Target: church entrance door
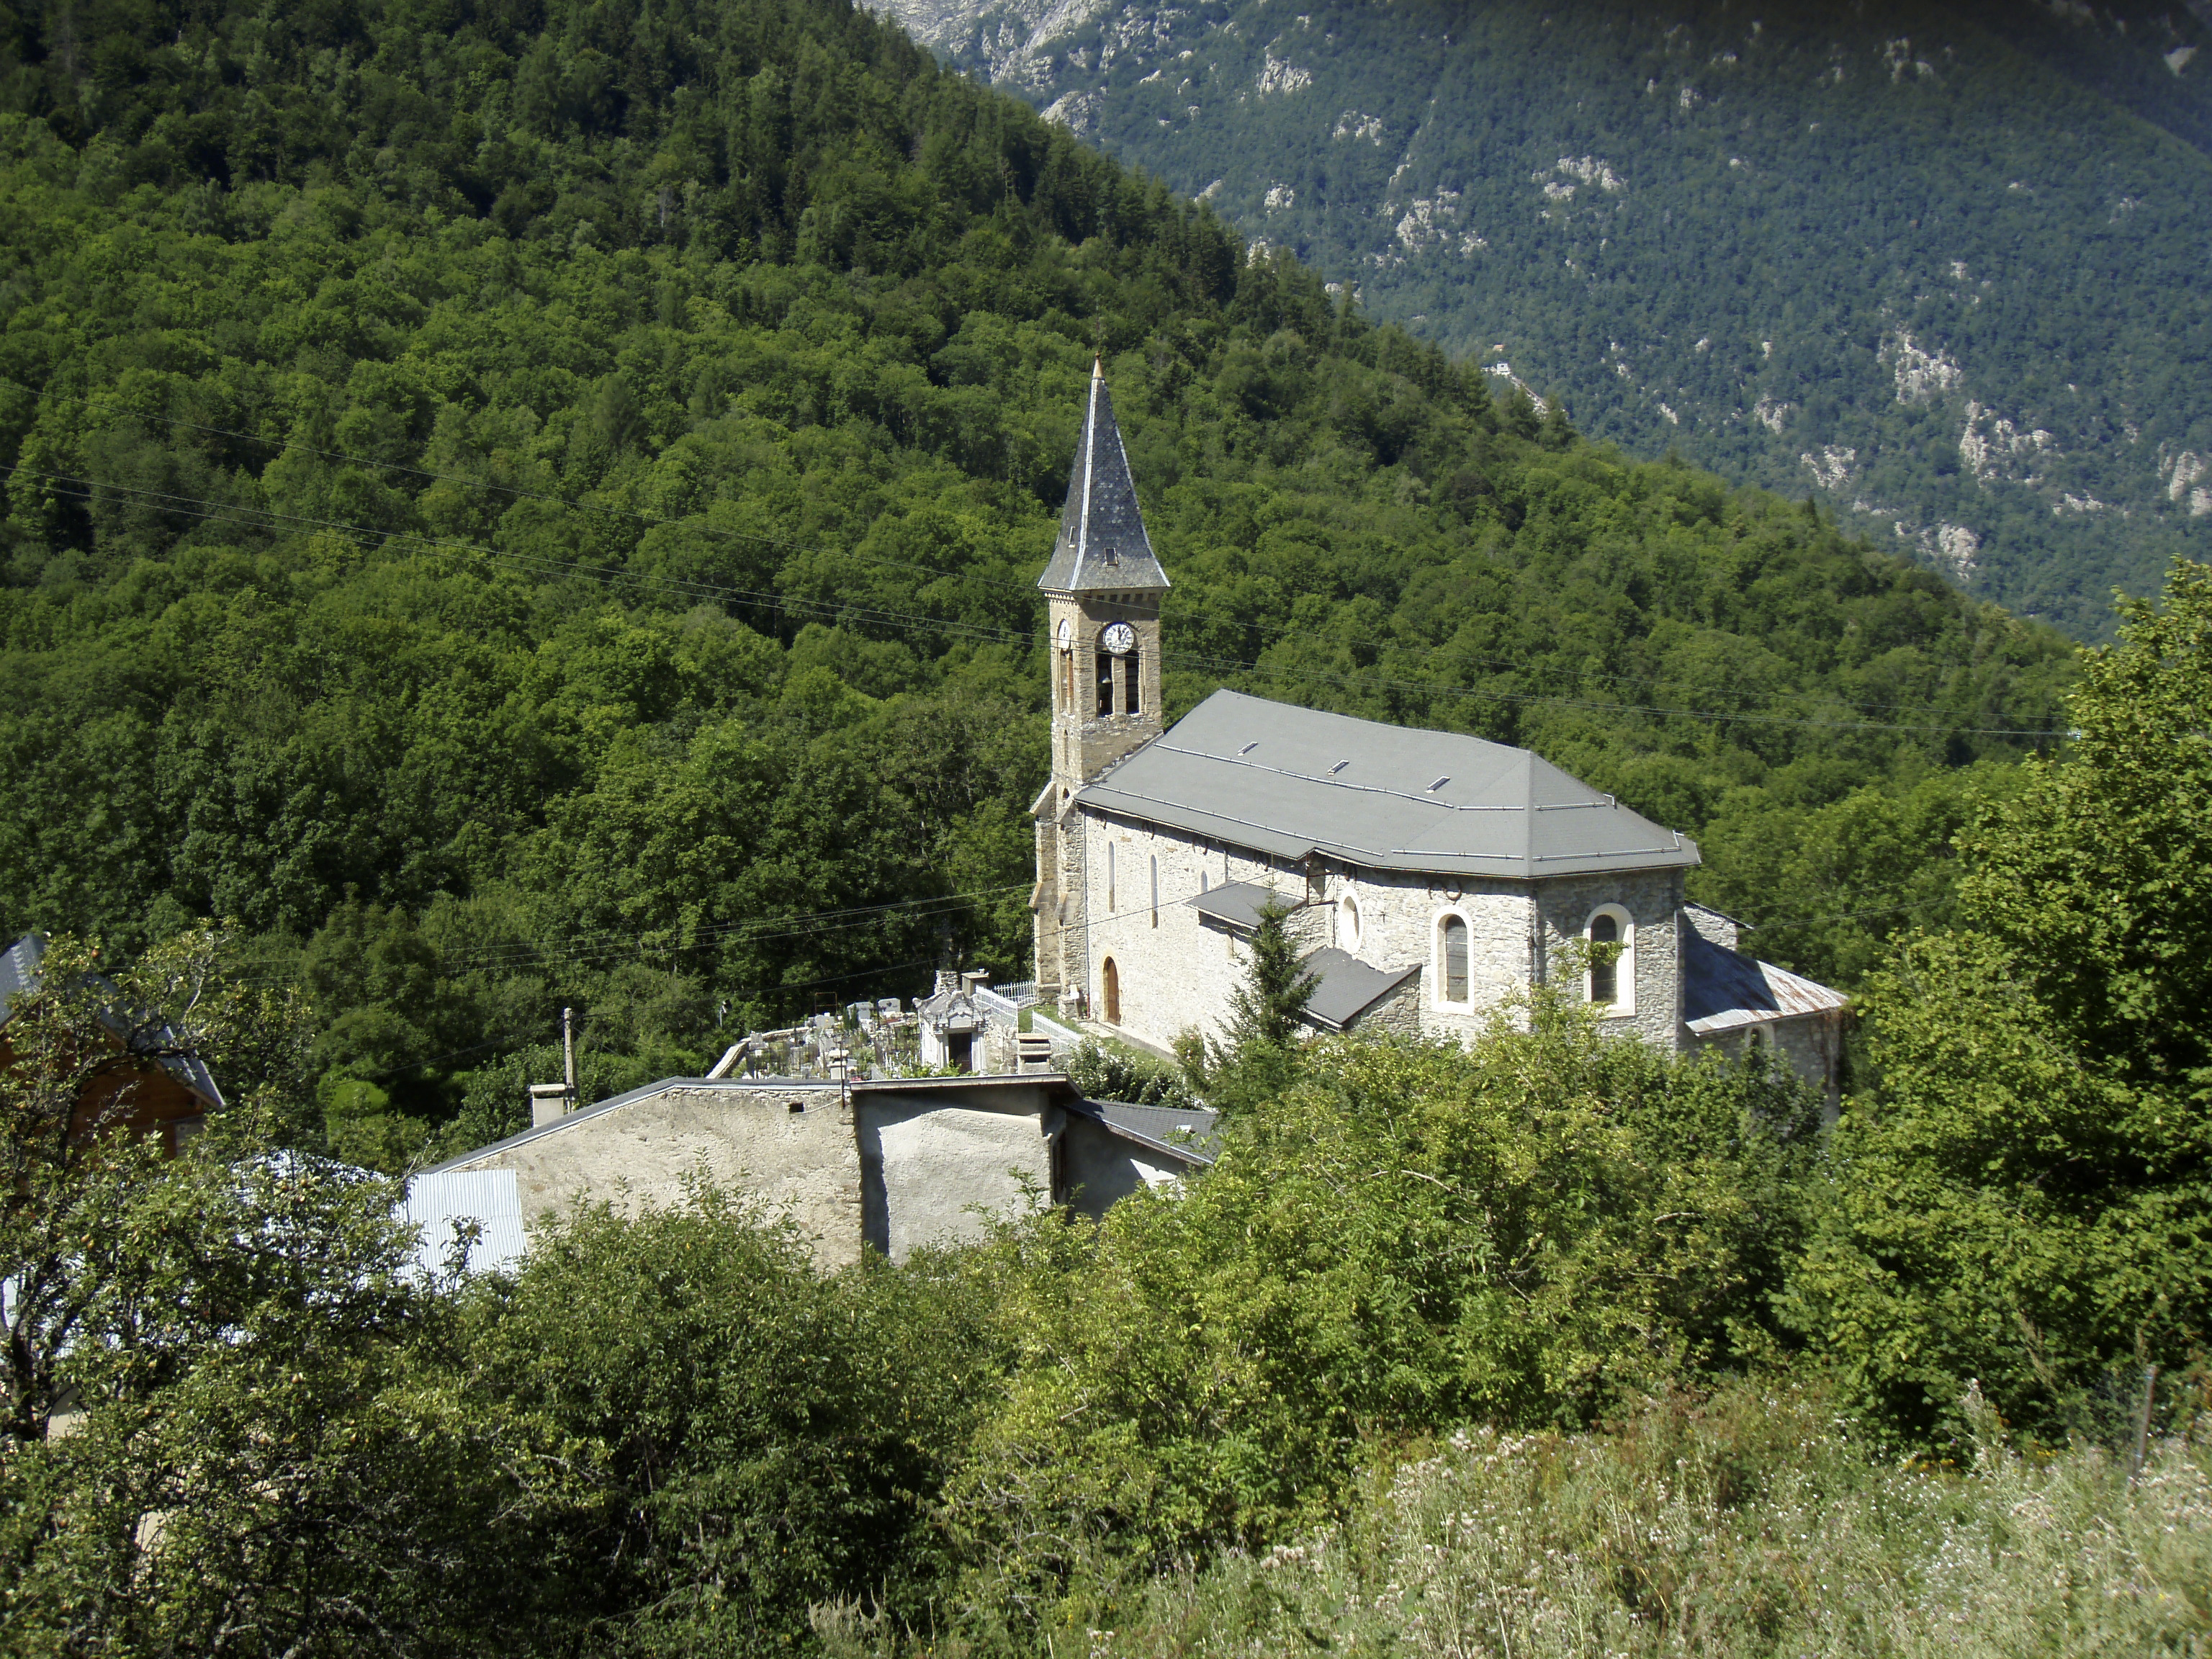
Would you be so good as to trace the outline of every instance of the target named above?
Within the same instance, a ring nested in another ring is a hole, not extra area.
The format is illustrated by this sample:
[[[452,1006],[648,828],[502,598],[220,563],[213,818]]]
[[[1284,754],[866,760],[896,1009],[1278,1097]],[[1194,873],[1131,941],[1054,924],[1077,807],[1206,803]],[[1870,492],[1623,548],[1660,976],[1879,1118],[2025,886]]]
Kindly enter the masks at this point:
[[[1106,1023],[1118,1025],[1121,1020],[1118,969],[1113,959],[1109,957],[1103,964],[1103,1014]]]

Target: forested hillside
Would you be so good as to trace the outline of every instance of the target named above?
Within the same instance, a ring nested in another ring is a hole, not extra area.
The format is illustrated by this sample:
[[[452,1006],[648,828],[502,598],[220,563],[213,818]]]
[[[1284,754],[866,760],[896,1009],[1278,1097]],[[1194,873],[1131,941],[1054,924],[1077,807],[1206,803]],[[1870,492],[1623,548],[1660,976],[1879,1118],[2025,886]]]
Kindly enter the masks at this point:
[[[1023,94],[1077,132],[1212,204],[1244,234],[1293,251],[1382,317],[1564,401],[1581,428],[1645,456],[1674,450],[1734,481],[1822,499],[1861,533],[1905,550],[1980,593],[2091,639],[2109,632],[2112,587],[2147,592],[2172,556],[2212,538],[2212,9],[2156,3],[1733,4],[1699,0],[1661,9],[1593,0],[1535,6],[1346,0],[1288,9],[1255,0],[1168,7],[1146,0],[883,0],[951,64]]]
[[[564,1002],[583,1008],[590,1091],[703,1066],[731,1030],[871,994],[913,994],[942,960],[1026,973],[1030,845],[1024,809],[1045,763],[1034,578],[1051,541],[1090,360],[1103,352],[1173,592],[1165,620],[1175,708],[1221,684],[1527,744],[1707,844],[1701,894],[1759,924],[1766,956],[1852,984],[1895,928],[1947,913],[1952,833],[2060,727],[2063,642],[1842,535],[1826,515],[1673,464],[1632,464],[1323,291],[1319,277],[932,62],[889,27],[836,4],[762,0],[619,20],[598,10],[32,11],[13,24],[4,121],[4,424],[9,473],[0,700],[0,928],[91,929],[127,950],[205,916],[234,921],[261,975],[311,991],[325,1102],[355,1156],[400,1163],[435,1129],[465,1146],[510,1126]]]

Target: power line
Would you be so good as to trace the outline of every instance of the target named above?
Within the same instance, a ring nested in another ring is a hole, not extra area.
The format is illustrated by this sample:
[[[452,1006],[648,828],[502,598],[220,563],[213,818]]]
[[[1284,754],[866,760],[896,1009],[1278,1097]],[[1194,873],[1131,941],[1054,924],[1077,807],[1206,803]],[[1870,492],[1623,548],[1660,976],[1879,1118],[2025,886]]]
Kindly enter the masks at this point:
[[[1035,592],[1029,585],[974,572],[954,572],[846,549],[823,548],[718,525],[696,514],[681,520],[660,520],[631,510],[529,491],[456,474],[443,473],[300,443],[161,416],[173,426],[236,438],[279,449],[293,449],[360,466],[377,468],[440,482],[455,483],[608,518],[621,517],[647,526],[675,522],[696,526],[713,533],[801,552],[823,553],[951,579],[1016,587],[1031,599]],[[1536,670],[1522,661],[1482,653],[1457,652],[1447,644],[1430,646],[1420,653],[1425,659],[1449,652],[1458,659],[1558,681],[1567,678],[1565,670]],[[1664,686],[1672,683],[1661,677],[1600,669],[1595,677],[1613,684]],[[1863,710],[1897,709],[1911,706],[1895,699],[1857,700],[1831,696],[1826,700]],[[1294,632],[1291,623],[1271,627],[1252,626],[1261,639],[1281,640]],[[88,408],[85,399],[62,399]],[[1936,665],[1948,670],[1963,665],[1948,663]]]
[[[77,499],[94,500],[99,489],[183,505],[160,508],[194,518],[237,517],[268,528],[273,523],[302,525],[453,552],[541,572],[554,571],[613,586],[630,584],[665,589],[700,599],[731,599],[782,612],[867,623],[892,632],[926,629],[965,638],[1033,647],[1036,634],[865,606],[793,599],[787,595],[507,552],[422,535],[153,491],[18,466],[12,472],[84,488],[55,492]],[[1823,730],[2055,738],[2066,735],[2063,729],[1978,727],[1947,721],[1922,724],[1859,720],[1831,720],[1601,701],[1353,675],[1162,651],[1162,661],[1220,674],[1237,673],[1330,684],[1354,690],[1401,691],[1422,696],[1576,708],[1594,713],[1690,719],[1711,723]]]

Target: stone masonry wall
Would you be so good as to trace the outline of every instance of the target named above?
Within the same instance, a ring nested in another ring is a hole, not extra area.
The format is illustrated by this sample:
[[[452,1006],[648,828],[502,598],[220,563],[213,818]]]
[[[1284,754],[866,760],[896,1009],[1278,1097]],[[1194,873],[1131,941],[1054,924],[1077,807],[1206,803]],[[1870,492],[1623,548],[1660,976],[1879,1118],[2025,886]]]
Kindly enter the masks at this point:
[[[1391,1000],[1399,1006],[1387,1020],[1369,1015],[1370,1029],[1410,1022],[1424,1033],[1468,1039],[1480,1032],[1501,1000],[1550,970],[1571,943],[1582,940],[1591,913],[1601,904],[1619,905],[1632,921],[1633,1010],[1604,1023],[1669,1051],[1680,1046],[1678,924],[1683,875],[1674,869],[1559,878],[1533,883],[1329,868],[1315,892],[1306,872],[1250,853],[1138,823],[1077,812],[1061,832],[1064,891],[1073,896],[1083,922],[1069,932],[1068,975],[1085,988],[1092,1018],[1105,1019],[1103,965],[1111,957],[1120,979],[1121,1028],[1139,1042],[1165,1050],[1184,1030],[1218,1034],[1226,1019],[1229,994],[1246,974],[1243,946],[1231,934],[1203,921],[1194,906],[1202,870],[1208,889],[1243,881],[1272,886],[1294,906],[1291,929],[1305,950],[1334,945],[1379,968],[1420,965],[1420,975]],[[1443,1000],[1437,932],[1445,915],[1458,915],[1469,925],[1469,998],[1456,1006]],[[1151,897],[1153,860],[1160,879],[1157,917]],[[1114,860],[1109,900],[1107,848]],[[1080,842],[1067,832],[1081,823]]]
[[[1542,924],[1540,943],[1547,977],[1562,976],[1572,971],[1562,957],[1563,947],[1583,940],[1590,915],[1601,905],[1615,904],[1628,913],[1632,922],[1634,1013],[1604,1019],[1601,1029],[1629,1031],[1662,1050],[1676,1051],[1687,1042],[1680,1027],[1680,950],[1678,937],[1685,877],[1680,870],[1663,869],[1611,875],[1574,876],[1538,884],[1538,902]]]

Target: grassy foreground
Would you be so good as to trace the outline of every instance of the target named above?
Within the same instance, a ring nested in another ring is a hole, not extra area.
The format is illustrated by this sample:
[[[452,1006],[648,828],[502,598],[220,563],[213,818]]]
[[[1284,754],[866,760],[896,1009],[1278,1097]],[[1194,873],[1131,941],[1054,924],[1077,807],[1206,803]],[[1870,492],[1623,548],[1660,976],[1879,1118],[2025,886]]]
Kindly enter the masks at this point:
[[[2212,1653],[2212,1450],[2201,1431],[2153,1441],[2138,1474],[2129,1454],[2085,1443],[2057,1455],[2015,1449],[1986,1405],[1969,1406],[1981,1432],[1954,1464],[1895,1459],[1865,1440],[1819,1390],[1790,1385],[1655,1401],[1608,1431],[1584,1433],[1464,1431],[1401,1466],[1346,1528],[1195,1572],[1083,1583],[1057,1611],[1052,1650],[1060,1658],[1330,1652],[1548,1659],[1552,1656],[1988,1656]],[[930,1642],[843,1603],[816,1611],[815,1626],[832,1659],[868,1659],[918,1649],[954,1656],[989,1650],[992,1643]]]

